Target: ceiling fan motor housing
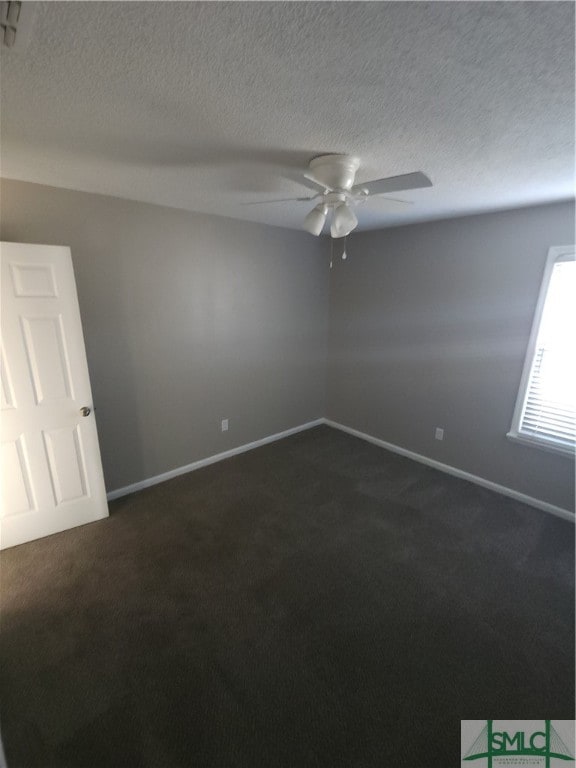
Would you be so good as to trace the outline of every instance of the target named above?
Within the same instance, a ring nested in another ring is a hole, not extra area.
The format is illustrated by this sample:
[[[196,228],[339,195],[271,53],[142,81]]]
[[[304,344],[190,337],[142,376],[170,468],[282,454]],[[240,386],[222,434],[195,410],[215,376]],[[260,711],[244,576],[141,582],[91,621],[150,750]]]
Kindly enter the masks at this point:
[[[309,166],[311,173],[315,180],[330,190],[350,190],[354,183],[356,173],[359,167],[359,159],[353,156],[333,154],[335,155],[323,155],[315,158],[310,162]]]

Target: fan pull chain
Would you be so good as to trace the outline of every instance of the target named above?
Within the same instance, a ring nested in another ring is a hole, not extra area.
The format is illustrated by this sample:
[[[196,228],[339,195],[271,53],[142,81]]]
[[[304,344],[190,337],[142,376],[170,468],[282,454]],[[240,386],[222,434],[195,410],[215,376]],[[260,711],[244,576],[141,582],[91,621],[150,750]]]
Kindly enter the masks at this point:
[[[344,239],[344,243],[342,255],[342,260],[346,260],[347,259],[346,246],[347,236],[345,236]]]
[[[334,268],[333,267],[333,240],[334,239],[330,238],[330,242],[331,246],[330,251],[330,269]]]

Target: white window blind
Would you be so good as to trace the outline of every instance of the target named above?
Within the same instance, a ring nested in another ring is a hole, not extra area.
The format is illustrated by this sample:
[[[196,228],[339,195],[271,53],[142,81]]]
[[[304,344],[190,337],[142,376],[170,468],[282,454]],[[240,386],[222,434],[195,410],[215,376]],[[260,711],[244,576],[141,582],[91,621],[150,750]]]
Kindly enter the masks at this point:
[[[551,250],[536,316],[514,419],[510,436],[564,452],[573,452],[576,444],[576,263],[573,249],[556,248]]]

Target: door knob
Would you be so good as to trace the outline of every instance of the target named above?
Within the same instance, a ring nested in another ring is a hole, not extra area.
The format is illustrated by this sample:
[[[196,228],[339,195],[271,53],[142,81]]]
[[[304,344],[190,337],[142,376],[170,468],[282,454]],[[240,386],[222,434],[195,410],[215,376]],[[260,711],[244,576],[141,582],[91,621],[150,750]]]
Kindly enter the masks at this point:
[[[91,413],[91,409],[90,408],[85,406],[80,409],[80,412],[83,417],[87,417]]]

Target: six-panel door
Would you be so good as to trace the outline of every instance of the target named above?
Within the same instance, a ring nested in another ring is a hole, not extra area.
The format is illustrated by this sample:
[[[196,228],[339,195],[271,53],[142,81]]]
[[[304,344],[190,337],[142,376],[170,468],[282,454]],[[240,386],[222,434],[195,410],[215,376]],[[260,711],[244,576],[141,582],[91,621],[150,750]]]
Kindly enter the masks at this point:
[[[1,407],[2,509],[0,547],[5,548],[105,517],[108,511],[83,337],[70,250],[65,247],[2,243],[0,247],[1,265]],[[82,408],[90,410],[85,417]]]

